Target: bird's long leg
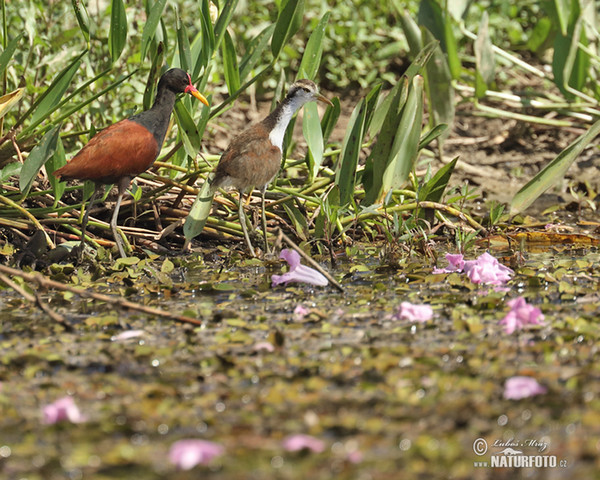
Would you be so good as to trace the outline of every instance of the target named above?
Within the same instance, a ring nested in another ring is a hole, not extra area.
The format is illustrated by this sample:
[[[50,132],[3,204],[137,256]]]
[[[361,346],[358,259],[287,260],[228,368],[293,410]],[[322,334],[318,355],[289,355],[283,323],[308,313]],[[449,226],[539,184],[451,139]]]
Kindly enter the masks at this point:
[[[89,219],[89,215],[94,203],[95,203],[98,198],[103,190],[103,185],[97,184],[95,187],[91,197],[85,210],[84,216],[82,221],[81,242],[78,248],[78,252],[77,253],[80,261],[82,258],[83,252],[85,245],[85,237],[87,229],[87,224]]]
[[[265,197],[267,186],[268,185],[264,185],[260,190],[261,194],[261,224],[263,232],[264,238],[264,242],[265,254],[269,255],[270,251],[267,236],[267,224],[265,208]]]
[[[256,257],[254,249],[250,240],[247,228],[245,215],[243,209],[243,190],[241,189],[237,191],[239,192],[238,213],[239,220],[243,231],[244,237],[250,253],[252,257]]]
[[[118,215],[122,200],[124,194],[131,180],[130,178],[126,177],[120,180],[118,184],[118,196],[117,200],[111,220],[110,225],[113,235],[114,239],[119,251],[120,256],[124,259],[126,256],[120,231],[118,230],[117,225]]]

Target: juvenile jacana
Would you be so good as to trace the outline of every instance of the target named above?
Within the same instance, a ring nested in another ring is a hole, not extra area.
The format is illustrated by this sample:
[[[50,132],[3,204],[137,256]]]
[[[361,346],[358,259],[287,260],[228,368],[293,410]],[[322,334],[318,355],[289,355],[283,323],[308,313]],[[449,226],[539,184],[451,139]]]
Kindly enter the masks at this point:
[[[268,252],[265,208],[265,193],[268,185],[279,171],[282,157],[282,146],[285,132],[291,119],[297,110],[307,103],[313,101],[320,101],[329,105],[333,106],[332,102],[318,92],[318,86],[313,82],[306,79],[301,79],[292,84],[284,100],[264,119],[260,122],[250,126],[233,139],[220,159],[211,182],[211,196],[218,187],[235,187],[239,193],[238,215],[250,254],[255,257],[254,249],[250,240],[244,216],[242,198],[244,190],[254,187],[260,189],[261,195],[261,221],[265,244],[265,248]]]
[[[177,93],[189,93],[208,106],[206,98],[192,85],[190,75],[181,69],[173,68],[162,75],[158,83],[156,96],[153,106],[148,110],[113,124],[95,135],[70,162],[55,171],[54,175],[62,180],[90,180],[95,182],[95,189],[86,209],[82,224],[81,249],[83,249],[89,213],[94,203],[101,194],[106,184],[116,184],[118,188],[118,196],[110,226],[121,257],[126,256],[117,227],[117,220],[122,198],[132,179],[147,170],[155,161],[162,147],[176,99]]]

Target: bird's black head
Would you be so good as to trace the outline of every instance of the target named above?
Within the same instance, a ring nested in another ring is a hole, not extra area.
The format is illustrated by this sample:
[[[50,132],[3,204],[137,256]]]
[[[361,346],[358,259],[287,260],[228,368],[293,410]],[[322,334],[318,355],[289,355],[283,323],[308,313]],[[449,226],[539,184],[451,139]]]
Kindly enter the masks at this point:
[[[208,103],[204,96],[200,94],[194,85],[192,84],[190,75],[182,69],[176,68],[172,68],[163,74],[160,79],[157,87],[159,91],[163,88],[166,88],[176,93],[188,93],[199,99],[203,103],[208,106]]]

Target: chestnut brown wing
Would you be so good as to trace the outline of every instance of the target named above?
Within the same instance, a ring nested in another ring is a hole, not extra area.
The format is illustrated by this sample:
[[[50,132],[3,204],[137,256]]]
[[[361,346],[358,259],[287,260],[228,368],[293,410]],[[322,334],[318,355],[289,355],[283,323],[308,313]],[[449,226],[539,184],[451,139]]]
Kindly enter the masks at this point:
[[[120,179],[126,177],[135,177],[149,168],[158,156],[159,148],[155,139],[151,132],[141,125],[133,121],[125,119],[104,129],[93,137],[71,161],[61,168],[55,171],[54,175],[64,180],[72,179],[89,180],[101,183],[115,183]]]

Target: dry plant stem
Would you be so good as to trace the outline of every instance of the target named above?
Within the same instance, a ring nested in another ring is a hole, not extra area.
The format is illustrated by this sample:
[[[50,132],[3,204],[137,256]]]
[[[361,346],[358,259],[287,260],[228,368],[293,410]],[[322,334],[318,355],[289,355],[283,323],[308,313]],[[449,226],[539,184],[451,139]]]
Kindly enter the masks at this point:
[[[0,265],[0,272],[9,275],[20,277],[29,282],[35,283],[41,287],[48,288],[53,288],[58,290],[70,292],[84,298],[89,298],[100,301],[125,309],[133,310],[164,318],[173,320],[184,323],[189,323],[195,325],[201,325],[204,323],[197,319],[172,313],[167,311],[150,307],[111,296],[94,292],[80,288],[77,288],[49,279],[38,273],[27,273],[20,270],[2,265]]]
[[[64,317],[49,308],[47,304],[43,302],[38,292],[36,290],[35,295],[31,295],[14,282],[8,277],[4,273],[0,273],[0,281],[6,284],[10,288],[11,288],[29,302],[34,303],[54,321],[62,326],[67,331],[72,331],[73,327],[65,321]]]
[[[326,277],[340,292],[344,292],[343,287],[335,280],[331,274],[324,269],[313,259],[308,255],[279,228],[278,238],[279,237],[278,241],[280,244],[282,239],[284,241],[292,248],[314,268]]]

